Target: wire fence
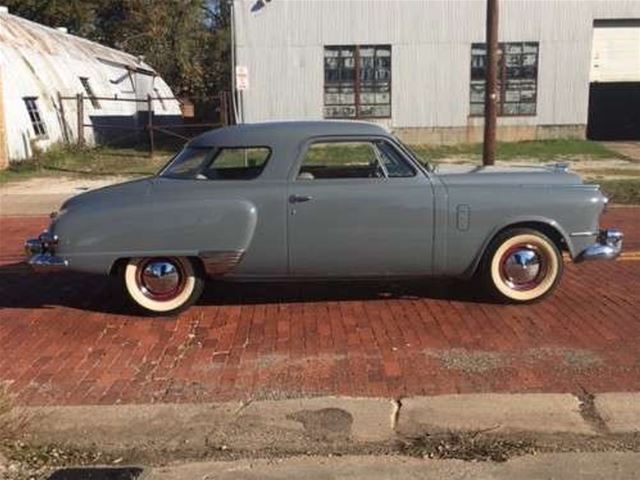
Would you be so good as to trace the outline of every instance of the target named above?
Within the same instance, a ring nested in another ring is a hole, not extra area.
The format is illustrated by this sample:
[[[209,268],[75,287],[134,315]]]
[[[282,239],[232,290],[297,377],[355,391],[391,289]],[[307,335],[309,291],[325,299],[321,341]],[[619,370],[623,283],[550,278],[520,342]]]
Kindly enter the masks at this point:
[[[233,120],[229,92],[221,92],[215,99],[197,99],[193,102],[182,99],[149,95],[145,98],[136,98],[97,96],[87,96],[82,93],[72,96],[59,96],[60,114],[63,121],[63,137],[66,143],[81,146],[92,144],[117,148],[130,148],[147,151],[152,158],[157,150],[174,150],[196,136],[208,130],[231,124]],[[87,102],[92,106],[87,109]],[[116,108],[113,103],[119,104]]]

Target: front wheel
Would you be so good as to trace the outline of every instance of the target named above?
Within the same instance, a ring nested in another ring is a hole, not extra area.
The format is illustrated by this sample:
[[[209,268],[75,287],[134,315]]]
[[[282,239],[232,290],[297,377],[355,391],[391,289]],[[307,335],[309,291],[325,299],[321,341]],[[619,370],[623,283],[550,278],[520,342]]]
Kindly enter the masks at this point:
[[[129,259],[123,269],[122,274],[124,286],[130,300],[147,313],[171,315],[186,309],[197,301],[203,291],[204,279],[199,266],[189,259],[184,257],[142,257]]]
[[[483,265],[484,282],[492,294],[499,299],[515,303],[526,303],[541,299],[552,292],[558,284],[563,272],[563,266],[562,255],[552,240],[540,232],[532,229],[512,229],[502,233],[495,238],[489,247]]]

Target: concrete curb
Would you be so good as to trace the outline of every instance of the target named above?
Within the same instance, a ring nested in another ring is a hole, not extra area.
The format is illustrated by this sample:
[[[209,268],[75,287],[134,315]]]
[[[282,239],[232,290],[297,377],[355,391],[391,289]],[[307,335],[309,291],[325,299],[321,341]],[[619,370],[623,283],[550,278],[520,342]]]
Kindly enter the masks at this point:
[[[480,394],[413,397],[399,401],[372,398],[323,397],[274,401],[260,401],[199,404],[160,404],[93,406],[21,407],[15,409],[15,414],[31,418],[29,433],[35,443],[66,443],[80,446],[94,444],[105,450],[133,448],[196,448],[201,447],[240,450],[279,449],[294,450],[310,446],[380,443],[387,443],[397,438],[446,431],[470,431],[489,430],[493,433],[514,433],[596,435],[608,432],[594,428],[593,417],[601,418],[612,433],[640,431],[640,394],[602,394],[595,397],[594,406],[587,414],[578,398],[569,394]]]
[[[431,397],[416,397],[403,400],[396,432],[401,435],[416,435],[426,431],[443,430],[493,430],[501,432],[568,433],[581,434],[595,434],[593,428],[586,423],[580,412],[580,402],[575,396],[568,394],[489,394],[473,395],[447,395]]]
[[[640,393],[606,393],[595,396],[594,403],[595,408],[599,413],[606,426],[611,433],[623,433],[640,432]]]

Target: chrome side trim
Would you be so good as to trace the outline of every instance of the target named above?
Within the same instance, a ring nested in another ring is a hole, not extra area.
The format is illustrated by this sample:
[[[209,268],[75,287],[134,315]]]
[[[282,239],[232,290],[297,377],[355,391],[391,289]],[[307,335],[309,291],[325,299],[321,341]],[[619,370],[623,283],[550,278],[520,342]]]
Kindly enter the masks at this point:
[[[200,252],[199,256],[203,262],[206,274],[210,276],[221,276],[226,274],[233,270],[241,260],[244,254],[244,250],[235,250],[233,251],[210,251]]]
[[[28,263],[34,270],[39,271],[53,271],[63,269],[68,266],[68,261],[60,257],[47,253],[42,253],[33,256],[29,259]]]
[[[612,260],[616,258],[620,255],[622,248],[623,233],[619,230],[615,229],[609,229],[607,230],[601,230],[598,235],[598,239],[596,243],[588,247],[579,254],[575,261],[580,262],[590,260]]]
[[[583,231],[579,232],[576,232],[570,233],[569,237],[585,237],[596,236],[600,234],[600,231]]]

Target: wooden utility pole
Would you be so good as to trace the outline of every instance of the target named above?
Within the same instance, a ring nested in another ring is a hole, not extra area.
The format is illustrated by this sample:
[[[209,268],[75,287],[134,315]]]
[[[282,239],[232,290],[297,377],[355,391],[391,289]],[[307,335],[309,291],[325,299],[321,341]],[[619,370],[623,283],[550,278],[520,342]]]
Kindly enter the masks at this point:
[[[483,165],[493,165],[495,162],[496,140],[497,106],[498,99],[497,84],[498,56],[498,0],[487,0],[486,37],[486,45],[487,57],[485,87],[485,105],[484,128],[483,159]]]

